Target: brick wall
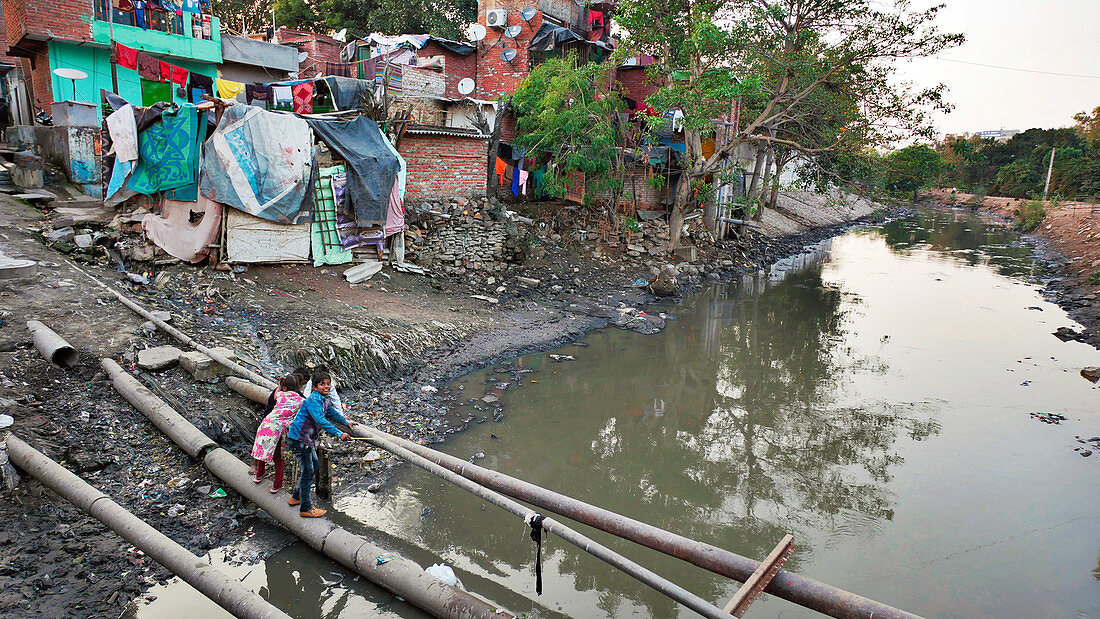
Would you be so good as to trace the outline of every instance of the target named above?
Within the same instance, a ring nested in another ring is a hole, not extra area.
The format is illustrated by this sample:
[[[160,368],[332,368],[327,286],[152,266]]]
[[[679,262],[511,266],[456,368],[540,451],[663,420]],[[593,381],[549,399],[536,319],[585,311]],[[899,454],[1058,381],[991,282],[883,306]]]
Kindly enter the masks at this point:
[[[542,13],[538,12],[529,22],[522,21],[519,14],[521,9],[530,7],[532,3],[528,0],[485,0],[479,3],[478,23],[486,25],[486,10],[503,9],[507,10],[507,25],[520,25],[522,29],[519,35],[513,39],[502,36],[502,28],[488,28],[488,33],[479,47],[477,66],[477,97],[484,99],[494,99],[501,95],[514,93],[520,83],[530,72],[529,43],[542,24]],[[517,56],[511,61],[505,61],[500,57],[504,47],[517,49]],[[500,44],[493,46],[500,37]]]
[[[343,44],[326,35],[291,30],[286,28],[279,28],[274,38],[277,43],[290,46],[308,54],[307,59],[299,64],[299,71],[303,78],[325,70],[325,62],[340,63],[340,54]]]
[[[661,173],[650,168],[639,167],[630,169],[625,174],[623,187],[620,195],[619,210],[625,212],[631,212],[636,208],[642,210],[665,210],[662,200],[670,197],[668,188],[656,189],[648,181],[652,177]],[[611,199],[611,192],[596,192],[593,197],[596,203],[608,203]]]
[[[459,136],[429,135],[406,133],[399,145],[399,152],[406,161],[408,173],[405,202],[416,202],[433,198],[455,196],[469,197],[484,195],[486,190],[486,140]]]
[[[21,45],[19,41],[29,34],[41,39],[59,39],[76,42],[80,42],[91,39],[91,22],[94,14],[92,2],[88,0],[14,0],[3,4],[6,37],[8,46]],[[14,55],[21,55],[18,49]]]
[[[646,69],[642,67],[618,68],[615,73],[615,78],[622,96],[641,102],[654,93],[659,85],[648,79]]]
[[[429,58],[433,56],[443,56],[445,60],[445,67],[444,76],[446,84],[446,91],[444,96],[450,98],[461,98],[466,95],[460,94],[457,89],[457,83],[464,78],[477,79],[477,52],[464,56],[441,46],[435,41],[430,40],[420,49],[416,53],[419,58]],[[476,92],[468,96],[475,96]]]
[[[29,77],[32,84],[33,96],[45,111],[49,113],[51,109],[50,105],[53,101],[51,68],[48,59],[48,49],[46,43],[24,41],[23,48],[37,50],[30,60],[32,66]],[[31,100],[32,107],[36,104],[36,100]]]

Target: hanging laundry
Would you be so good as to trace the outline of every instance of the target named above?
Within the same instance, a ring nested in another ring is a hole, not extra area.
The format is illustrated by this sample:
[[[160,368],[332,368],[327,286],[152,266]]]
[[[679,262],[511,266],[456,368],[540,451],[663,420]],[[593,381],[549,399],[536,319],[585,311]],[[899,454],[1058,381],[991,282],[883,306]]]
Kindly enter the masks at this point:
[[[292,86],[293,98],[293,112],[301,114],[307,114],[312,113],[313,82],[306,82]]]
[[[325,75],[331,76],[352,77],[351,72],[351,65],[347,63],[343,63],[325,62]]]
[[[521,195],[527,195],[527,185],[529,173],[525,170],[520,170],[519,174],[519,178],[520,190]]]
[[[201,6],[199,0],[181,0],[181,9],[186,12],[197,14],[201,13]]]
[[[151,81],[162,82],[160,70],[160,61],[146,54],[139,52],[137,55],[138,72],[140,77]]]
[[[272,89],[274,100],[276,104],[282,104],[293,105],[293,97],[292,88],[289,86],[273,86]]]
[[[115,10],[122,12],[128,13],[133,12],[135,8],[133,0],[112,0],[112,4]]]
[[[261,107],[273,100],[272,87],[268,85],[258,84],[247,84],[245,88],[246,97],[246,101],[250,103],[259,102]]]
[[[191,94],[191,100],[194,104],[203,102],[201,94],[213,94],[213,79],[207,76],[192,71],[189,76],[189,87]]]
[[[389,205],[384,230],[386,237],[402,232],[405,228],[405,211],[403,203],[407,179],[407,164],[383,132],[380,131],[383,142],[391,153],[398,159],[399,165],[398,174],[391,192]]]
[[[113,144],[113,148],[116,159],[129,162],[135,161],[138,157],[138,139],[137,128],[133,106],[128,104],[109,115],[105,120]]]
[[[145,11],[145,2],[139,0],[134,2],[134,11],[136,26],[147,30],[147,25]]]
[[[178,16],[182,13],[180,4],[178,0],[161,0],[160,3],[166,11],[174,13]]]
[[[517,168],[512,168],[511,181],[510,189],[513,196],[518,197],[520,194],[520,176],[521,170]]]
[[[186,87],[189,77],[190,72],[184,68],[172,65],[171,68],[171,81],[181,87]]]
[[[357,77],[361,79],[373,81],[375,80],[376,66],[376,58],[372,57],[372,58],[361,60],[356,62],[358,72]]]
[[[112,57],[111,61],[116,64],[123,67],[134,70],[138,70],[138,65],[137,60],[138,54],[137,50],[116,43],[112,49]]]
[[[235,99],[244,89],[244,83],[216,78],[218,97],[224,99]]]
[[[587,24],[590,29],[593,25],[597,25],[600,28],[605,28],[606,26],[603,12],[592,10],[588,10],[587,19]]]
[[[199,113],[196,125],[196,134],[194,138],[196,147],[191,150],[191,158],[189,165],[195,170],[194,181],[184,186],[167,191],[164,196],[168,199],[191,202],[195,202],[198,198],[198,184],[199,178],[198,171],[201,165],[201,144],[205,140],[207,128],[207,119],[211,112],[205,111]]]
[[[172,77],[173,65],[167,62],[163,61],[158,61],[160,69],[161,81],[168,82],[172,81]]]
[[[197,140],[198,112],[193,104],[183,104],[174,114],[167,110],[162,114],[160,123],[151,126],[139,135],[140,157],[127,186],[136,192],[148,195],[194,183],[197,175],[195,150],[200,146]]]
[[[501,158],[497,157],[495,165],[495,173],[499,180],[499,185],[504,186],[505,178],[508,167],[507,163]]]

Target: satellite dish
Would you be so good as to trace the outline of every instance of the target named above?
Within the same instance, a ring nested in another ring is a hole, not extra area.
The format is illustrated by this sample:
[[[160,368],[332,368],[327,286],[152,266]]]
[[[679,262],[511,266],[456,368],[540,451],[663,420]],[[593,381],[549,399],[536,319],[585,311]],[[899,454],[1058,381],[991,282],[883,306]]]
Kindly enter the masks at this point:
[[[525,21],[530,21],[537,13],[537,9],[533,8],[525,8],[520,11],[520,17]]]
[[[307,52],[301,52],[297,55],[297,59],[298,63],[301,63],[305,61],[309,56]]]
[[[76,100],[75,80],[78,80],[87,78],[88,74],[81,70],[70,68],[59,68],[52,70],[54,74],[64,79],[68,79],[72,80],[73,100]]]
[[[474,23],[469,27],[468,34],[468,38],[472,41],[480,41],[486,36],[487,32],[486,27],[479,23]]]
[[[457,87],[459,93],[463,95],[468,95],[473,92],[475,86],[475,82],[470,78],[464,78],[458,82]]]
[[[513,25],[507,27],[504,31],[504,35],[509,38],[514,38],[519,35],[522,31],[522,26],[518,25]]]
[[[517,50],[513,48],[505,48],[501,53],[501,58],[505,61],[511,62],[515,58],[517,54]]]

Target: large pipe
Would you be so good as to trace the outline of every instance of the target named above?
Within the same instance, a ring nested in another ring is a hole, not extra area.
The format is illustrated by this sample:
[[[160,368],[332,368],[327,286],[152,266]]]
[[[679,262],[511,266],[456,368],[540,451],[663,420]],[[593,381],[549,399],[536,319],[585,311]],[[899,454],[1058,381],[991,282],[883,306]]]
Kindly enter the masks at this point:
[[[157,398],[113,360],[104,358],[101,363],[119,393],[190,455],[202,461],[204,466],[229,486],[276,519],[288,530],[314,548],[382,587],[435,616],[468,619],[512,616],[469,593],[448,585],[426,573],[415,563],[387,551],[325,519],[300,518],[298,508],[289,506],[283,494],[274,495],[253,481],[247,470],[247,465],[208,439],[201,441],[194,435],[202,433],[166,404]],[[379,564],[378,559],[387,555],[394,557]]]
[[[271,392],[274,387],[269,388],[258,385],[255,383],[238,377],[230,376],[225,378],[226,385],[232,390],[246,398],[255,402],[266,405]]]
[[[236,617],[252,619],[289,619],[288,615],[222,572],[216,569],[116,503],[80,478],[10,433],[6,437],[7,451],[12,463],[99,521]]]
[[[25,323],[32,335],[35,347],[44,358],[58,366],[70,368],[76,365],[78,361],[78,353],[73,347],[56,333],[44,324],[34,319]]]
[[[728,619],[731,615],[715,605],[572,529],[548,517],[542,517],[541,525],[545,530],[620,570],[655,590],[705,617],[712,619]],[[402,458],[411,463],[519,517],[529,525],[540,515],[514,501],[461,476],[443,467],[417,455],[385,438],[375,435],[369,429],[355,433],[368,435],[363,439]],[[352,431],[360,430],[357,425]]]
[[[483,467],[371,427],[361,424],[350,429],[349,434],[364,438],[381,438],[416,455],[492,490],[680,559],[718,574],[743,582],[760,566],[759,562],[718,547],[685,537]],[[782,569],[764,591],[832,617],[857,618],[919,619],[919,616]],[[254,385],[247,389],[240,379],[235,379],[237,386],[234,390],[257,403],[266,403],[267,394]],[[380,441],[377,445],[392,452]]]
[[[703,543],[504,474],[488,469],[372,428],[372,431],[421,456],[485,487],[551,512],[683,560],[718,574],[743,582],[759,567],[760,562],[712,545]],[[766,588],[765,592],[833,617],[869,619],[873,618],[918,619],[916,615],[786,570],[780,570]],[[351,429],[352,434],[363,435],[356,432],[362,425]]]

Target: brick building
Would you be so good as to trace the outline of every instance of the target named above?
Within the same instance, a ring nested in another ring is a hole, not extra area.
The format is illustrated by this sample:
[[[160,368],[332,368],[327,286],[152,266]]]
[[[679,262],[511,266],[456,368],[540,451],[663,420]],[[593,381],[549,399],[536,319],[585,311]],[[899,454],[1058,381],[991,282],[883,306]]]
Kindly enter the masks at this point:
[[[299,64],[299,73],[302,78],[311,77],[318,73],[327,74],[326,63],[341,63],[340,52],[345,43],[337,40],[327,35],[293,30],[285,27],[281,27],[274,33],[273,42],[282,45],[293,47],[308,55]]]
[[[407,129],[397,149],[407,163],[406,202],[416,202],[444,196],[473,196],[484,195],[486,191],[486,136],[472,130],[418,125],[412,125]]]

